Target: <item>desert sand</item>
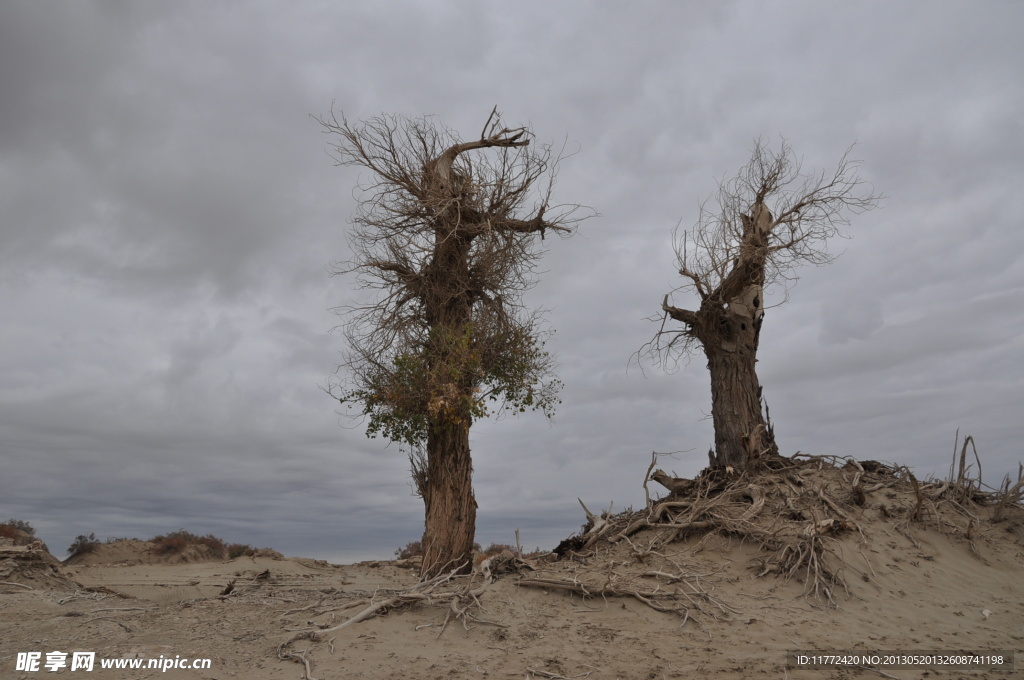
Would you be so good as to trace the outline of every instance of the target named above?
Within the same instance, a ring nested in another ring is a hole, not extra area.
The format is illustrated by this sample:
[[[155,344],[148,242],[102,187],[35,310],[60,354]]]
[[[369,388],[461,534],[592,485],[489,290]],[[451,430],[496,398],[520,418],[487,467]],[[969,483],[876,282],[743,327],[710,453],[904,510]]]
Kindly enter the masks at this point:
[[[440,584],[431,596],[332,631],[365,608],[416,586],[420,578],[413,564],[387,561],[340,565],[302,558],[243,557],[232,560],[168,562],[143,541],[121,541],[62,564],[39,547],[0,545],[0,678],[72,677],[288,680],[368,678],[590,678],[594,680],[692,678],[900,678],[1024,678],[1024,521],[1019,515],[957,531],[953,520],[898,524],[893,518],[914,504],[914,497],[890,488],[869,495],[862,504],[844,509],[859,526],[836,543],[844,558],[842,587],[834,587],[834,603],[807,591],[805,579],[764,572],[764,551],[747,540],[721,532],[683,537],[661,546],[654,541],[662,529],[646,528],[616,542],[603,541],[560,560],[494,558],[490,571]],[[923,653],[969,650],[1011,653],[1016,669],[954,669],[936,664],[907,667],[798,668],[787,665],[787,653],[799,650]],[[99,658],[210,658],[209,669],[132,670],[50,671],[16,671],[18,652],[91,651]],[[670,592],[679,611],[658,611],[648,603]],[[444,594],[460,587],[476,594],[453,601]],[[632,589],[638,596],[607,595]],[[309,640],[308,631],[328,631]],[[575,583],[591,595],[573,592]]]

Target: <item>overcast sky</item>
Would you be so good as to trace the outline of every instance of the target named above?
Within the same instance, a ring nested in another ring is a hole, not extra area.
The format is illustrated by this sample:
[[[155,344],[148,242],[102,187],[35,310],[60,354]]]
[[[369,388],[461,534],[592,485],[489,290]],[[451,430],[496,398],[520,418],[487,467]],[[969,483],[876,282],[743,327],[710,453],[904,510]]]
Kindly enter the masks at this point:
[[[1024,181],[1024,4],[1017,2],[310,2],[158,2],[1,0],[0,11],[0,515],[30,521],[59,556],[78,533],[146,538],[178,528],[336,562],[385,557],[422,533],[422,501],[411,494],[407,461],[396,446],[368,438],[323,391],[345,346],[330,309],[358,298],[349,279],[328,276],[331,263],[347,258],[346,229],[358,202],[356,169],[334,167],[315,116],[335,110],[356,121],[382,113],[429,116],[472,139],[496,104],[509,124],[529,124],[538,138],[575,154],[560,166],[554,199],[599,211],[570,240],[548,239],[541,280],[526,301],[547,309],[565,390],[553,425],[537,414],[475,425],[472,436],[480,543],[513,542],[517,526],[527,547],[552,547],[582,522],[577,496],[592,508],[643,505],[642,481],[653,451],[681,452],[661,465],[686,477],[699,472],[712,441],[709,381],[702,356],[669,373],[629,359],[654,334],[661,297],[677,286],[671,230],[695,222],[699,203],[748,160],[755,137],[787,138],[808,169],[830,168],[854,141],[862,177],[887,196],[882,209],[854,217],[834,265],[803,270],[787,304],[767,310],[758,367],[782,450],[906,463],[923,476],[947,473],[957,429],[976,438],[987,482],[994,485],[1021,460],[1024,347],[1024,240],[1020,196]]]

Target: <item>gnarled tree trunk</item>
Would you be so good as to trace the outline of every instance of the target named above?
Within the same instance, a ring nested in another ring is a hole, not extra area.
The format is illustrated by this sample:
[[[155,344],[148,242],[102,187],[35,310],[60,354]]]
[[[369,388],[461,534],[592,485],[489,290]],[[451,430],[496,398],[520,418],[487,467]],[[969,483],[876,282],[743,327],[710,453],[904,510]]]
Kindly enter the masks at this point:
[[[720,311],[717,327],[720,331],[703,344],[711,379],[712,403],[712,416],[715,433],[715,452],[710,464],[743,468],[751,457],[773,445],[761,407],[761,388],[755,371],[756,355],[761,319],[756,319],[724,309]]]
[[[449,423],[433,429],[428,435],[427,448],[428,455],[426,476],[421,489],[425,506],[425,529],[422,540],[423,556],[421,575],[427,579],[444,571],[463,566],[468,570],[472,565],[475,525],[477,506],[472,487],[472,467],[469,443],[469,421],[462,423]]]
[[[421,575],[426,580],[446,570],[458,568],[467,571],[471,569],[475,534],[476,503],[472,487],[472,467],[469,432],[472,421],[469,404],[472,400],[473,378],[463,374],[465,368],[459,358],[450,354],[457,351],[458,339],[465,334],[471,321],[473,299],[468,257],[473,237],[465,234],[466,225],[454,218],[449,221],[439,219],[436,227],[434,249],[427,275],[436,279],[431,287],[431,294],[425,296],[426,315],[433,335],[428,352],[434,367],[444,375],[434,387],[440,392],[426,410],[432,412],[428,424],[426,477],[421,488],[425,505],[425,518]]]
[[[849,149],[832,173],[803,174],[799,160],[784,140],[779,152],[772,152],[758,139],[749,164],[733,179],[719,183],[718,211],[705,210],[702,204],[699,222],[677,242],[678,271],[686,282],[679,288],[696,294],[701,304],[695,311],[670,305],[667,294],[661,304],[666,317],[686,324],[682,330],[660,330],[651,346],[659,352],[679,348],[688,353],[700,346],[707,358],[711,379],[715,450],[710,454],[711,464],[744,469],[756,455],[778,452],[768,415],[762,412],[761,390],[755,370],[759,336],[763,316],[765,287],[794,280],[793,270],[800,263],[824,264],[832,260],[825,247],[827,239],[840,234],[838,226],[849,223],[843,211],[860,212],[877,206],[880,196],[860,188],[863,183],[855,173],[857,162],[849,159]],[[768,200],[774,204],[775,214],[769,209]],[[672,338],[662,345],[661,337]]]
[[[504,128],[495,107],[477,140],[465,142],[430,122],[381,115],[358,127],[332,116],[322,124],[343,139],[336,147],[340,163],[368,168],[374,175],[354,223],[354,257],[345,271],[361,275],[360,285],[378,292],[375,301],[353,308],[345,332],[352,348],[346,366],[352,370],[352,387],[337,398],[343,403],[359,403],[370,418],[369,431],[412,446],[411,464],[416,487],[425,502],[422,577],[429,578],[454,568],[471,568],[476,513],[469,442],[471,422],[493,410],[553,409],[557,381],[548,381],[551,359],[540,347],[536,315],[526,313],[520,295],[532,285],[535,261],[541,255],[532,235],[549,230],[567,235],[572,229],[574,208],[556,208],[554,217],[545,217],[556,163],[547,149],[530,150],[532,136],[526,128]],[[461,155],[490,148],[501,150],[499,159],[475,162]],[[533,184],[549,176],[547,190]],[[542,202],[530,208],[537,188]]]
[[[764,312],[763,287],[767,257],[767,238],[773,219],[769,210],[760,201],[752,207],[751,215],[742,215],[742,246],[727,276],[711,292],[699,286],[703,303],[696,312],[669,306],[666,297],[662,307],[670,317],[688,324],[686,333],[699,341],[708,360],[712,393],[712,416],[715,433],[715,450],[710,453],[710,464],[744,469],[752,457],[775,448],[772,433],[767,426],[761,405],[761,389],[755,369],[759,338]],[[684,275],[695,276],[683,266]]]

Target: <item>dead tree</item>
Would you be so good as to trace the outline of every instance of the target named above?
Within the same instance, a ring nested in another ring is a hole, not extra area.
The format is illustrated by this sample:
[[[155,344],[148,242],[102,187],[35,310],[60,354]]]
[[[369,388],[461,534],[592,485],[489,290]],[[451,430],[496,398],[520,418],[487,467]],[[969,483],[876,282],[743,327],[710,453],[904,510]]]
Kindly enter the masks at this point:
[[[671,305],[669,293],[662,301],[662,327],[648,347],[661,360],[702,349],[710,372],[715,449],[710,455],[710,464],[744,468],[751,459],[775,449],[773,432],[763,410],[762,389],[755,370],[759,340],[765,309],[765,290],[777,283],[788,291],[788,284],[796,280],[795,268],[806,263],[821,265],[833,261],[826,248],[828,239],[841,235],[840,227],[849,224],[848,213],[858,214],[877,206],[880,199],[857,175],[858,161],[850,159],[851,147],[842,157],[833,172],[803,174],[800,162],[784,139],[778,151],[771,150],[762,139],[757,141],[750,161],[732,180],[720,182],[714,210],[704,201],[695,227],[675,237],[678,271],[685,281],[676,291],[695,294],[697,305],[693,310]],[[683,328],[666,329],[667,319],[683,323]]]
[[[527,128],[504,128],[495,109],[476,140],[462,143],[454,132],[430,120],[381,115],[356,126],[334,116],[318,119],[326,131],[339,138],[332,146],[337,162],[370,170],[350,235],[353,258],[336,272],[355,274],[359,286],[376,294],[366,305],[340,308],[349,349],[342,374],[348,377],[330,390],[344,404],[357,405],[368,419],[368,436],[381,435],[408,446],[416,490],[425,503],[422,574],[425,579],[471,563],[477,507],[472,488],[469,431],[474,420],[502,411],[540,410],[551,417],[560,383],[552,377],[552,359],[544,349],[545,334],[538,314],[523,308],[522,293],[533,285],[541,241],[547,231],[569,236],[579,220],[577,206],[554,206],[550,199],[558,159],[548,147],[531,146],[532,135]]]

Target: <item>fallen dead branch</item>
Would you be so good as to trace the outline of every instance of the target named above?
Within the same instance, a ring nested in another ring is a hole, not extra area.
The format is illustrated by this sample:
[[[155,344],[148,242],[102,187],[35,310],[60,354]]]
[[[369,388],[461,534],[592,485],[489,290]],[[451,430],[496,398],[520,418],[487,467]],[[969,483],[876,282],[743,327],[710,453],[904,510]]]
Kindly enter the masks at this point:
[[[30,586],[23,584],[15,582],[5,581],[0,581],[0,585],[9,586],[14,586],[24,588],[30,590],[34,590],[34,588]]]
[[[658,611],[677,614],[688,620],[695,609],[707,613],[707,604],[712,603],[722,612],[728,614],[738,613],[734,609],[714,599],[711,595],[696,588],[690,592],[680,589],[669,591],[658,589],[640,589],[633,585],[590,585],[576,581],[553,579],[534,579],[523,579],[517,584],[523,587],[529,587],[560,590],[576,593],[588,599],[599,597],[631,597]]]
[[[279,649],[279,657],[283,659],[291,659],[303,664],[304,666],[304,680],[318,680],[312,674],[311,664],[305,656],[307,652],[306,650],[296,650],[283,653]]]
[[[107,620],[112,622],[116,624],[122,628],[127,632],[132,632],[132,629],[130,627],[111,616],[100,616],[87,619],[81,622],[83,625],[90,622],[101,620]]]
[[[123,608],[100,608],[91,610],[85,613],[91,613],[109,611],[149,611],[149,608],[143,607],[125,607]]]
[[[101,589],[92,589],[89,591],[84,593],[77,590],[71,595],[57,600],[57,605],[62,605],[68,602],[80,599],[86,599],[98,601],[112,596],[112,593],[103,592]]]
[[[438,635],[442,634],[453,617],[462,622],[467,629],[470,623],[500,626],[504,625],[479,618],[476,613],[482,608],[479,599],[492,579],[478,571],[465,575],[460,574],[465,565],[460,565],[454,569],[407,589],[387,591],[386,596],[378,600],[376,594],[362,610],[339,624],[328,628],[308,627],[298,631],[278,647],[278,658],[299,661],[305,665],[307,679],[312,680],[312,665],[305,655],[309,650],[296,651],[289,648],[296,642],[304,639],[316,643],[326,635],[351,626],[388,611],[415,604],[447,604],[448,608]],[[307,608],[302,608],[294,611],[302,611]]]
[[[560,564],[519,578],[516,584],[521,587],[557,590],[580,596],[585,600],[616,598],[632,598],[657,611],[674,614],[682,618],[681,629],[691,620],[702,630],[710,635],[701,618],[729,619],[740,611],[716,597],[712,586],[720,570],[710,573],[703,572],[692,564],[681,564],[676,556],[671,556],[648,547],[639,547],[627,538],[634,558],[625,561],[607,560],[574,569],[571,574]]]
[[[591,675],[592,671],[588,671],[582,674],[573,676],[566,676],[546,671],[527,668],[527,673],[528,673],[535,677],[547,678],[553,680],[574,680],[580,678],[586,678]]]

